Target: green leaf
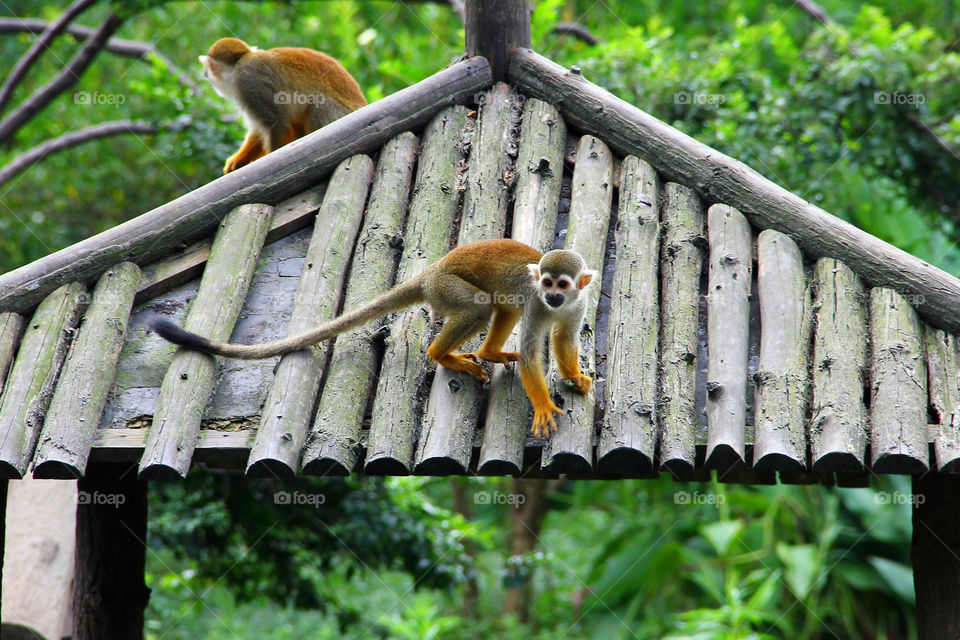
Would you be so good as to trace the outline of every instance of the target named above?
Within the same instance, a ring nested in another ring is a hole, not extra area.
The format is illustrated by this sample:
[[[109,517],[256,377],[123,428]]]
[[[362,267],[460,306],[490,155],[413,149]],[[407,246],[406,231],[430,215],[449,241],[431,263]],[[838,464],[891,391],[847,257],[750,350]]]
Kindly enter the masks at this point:
[[[719,521],[706,524],[700,527],[700,533],[710,544],[719,556],[725,555],[734,539],[738,537],[744,526],[743,520],[728,520],[726,521]]]
[[[776,553],[785,566],[785,579],[788,585],[798,599],[804,599],[815,582],[820,567],[817,558],[817,546],[812,544],[790,545],[783,543],[778,543],[776,547]]]

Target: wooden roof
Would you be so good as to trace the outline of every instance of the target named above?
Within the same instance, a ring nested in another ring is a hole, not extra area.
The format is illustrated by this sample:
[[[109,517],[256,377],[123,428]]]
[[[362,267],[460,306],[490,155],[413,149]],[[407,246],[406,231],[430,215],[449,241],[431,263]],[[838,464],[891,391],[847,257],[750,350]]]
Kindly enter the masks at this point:
[[[870,474],[960,470],[960,346],[935,297],[884,286],[883,269],[869,262],[845,265],[846,252],[804,242],[812,231],[766,210],[738,210],[739,194],[720,202],[691,177],[689,185],[629,152],[642,139],[587,122],[574,106],[535,87],[550,73],[520,75],[474,96],[479,107],[438,105],[419,121],[361,110],[342,120],[358,135],[380,121],[395,127],[374,150],[327,149],[323,130],[211,184],[231,211],[207,238],[197,218],[217,209],[182,214],[192,245],[159,251],[127,229],[127,250],[94,261],[94,251],[74,252],[76,268],[31,265],[0,280],[0,377],[0,476],[78,477],[91,459],[137,462],[143,478],[179,478],[195,463],[245,469],[249,476],[308,474],[460,474],[604,477],[645,476],[666,471],[695,478],[717,468],[725,479],[756,482],[785,481],[863,482]],[[554,369],[549,381],[557,403],[565,409],[555,437],[544,444],[528,437],[531,409],[516,372],[495,365],[489,384],[435,367],[425,353],[436,325],[423,308],[414,308],[310,350],[264,361],[222,360],[175,348],[145,329],[148,318],[159,313],[214,339],[253,342],[275,339],[332,317],[415,274],[456,244],[506,235],[541,248],[572,247],[603,273],[602,288],[594,288],[582,339],[582,368],[597,378],[587,397],[566,391]],[[290,159],[314,154],[336,168],[311,181]],[[266,184],[263,171],[280,163],[282,177],[298,171],[298,181]],[[952,295],[950,276],[937,271],[938,292]],[[284,193],[279,183],[300,185],[296,194]]]

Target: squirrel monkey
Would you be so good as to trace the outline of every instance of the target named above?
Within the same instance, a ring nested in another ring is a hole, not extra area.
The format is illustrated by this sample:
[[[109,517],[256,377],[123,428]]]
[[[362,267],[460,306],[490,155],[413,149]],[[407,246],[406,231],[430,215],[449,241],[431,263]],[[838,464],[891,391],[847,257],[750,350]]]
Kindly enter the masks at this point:
[[[240,149],[225,161],[224,173],[228,173],[365,105],[366,101],[358,84],[335,58],[308,48],[276,48],[260,52],[237,38],[223,38],[213,44],[207,55],[199,56],[204,72],[218,94],[234,102],[239,106],[248,128],[246,139]]]
[[[579,371],[579,335],[588,303],[582,293],[598,273],[587,269],[582,256],[570,250],[554,250],[544,254],[516,240],[500,239],[469,243],[456,248],[413,278],[361,306],[307,332],[257,346],[216,342],[184,330],[169,320],[157,317],[149,325],[161,337],[191,349],[234,358],[251,359],[265,358],[301,350],[392,312],[425,301],[446,321],[428,349],[428,355],[441,366],[470,375],[484,382],[488,377],[478,360],[509,365],[518,359],[522,382],[534,409],[533,434],[544,439],[557,429],[553,415],[563,411],[551,401],[543,368],[543,347],[548,331],[561,376],[581,393],[588,393],[593,379]],[[490,323],[486,338],[475,354],[454,351]],[[520,352],[503,352],[503,347],[512,330],[521,317]]]

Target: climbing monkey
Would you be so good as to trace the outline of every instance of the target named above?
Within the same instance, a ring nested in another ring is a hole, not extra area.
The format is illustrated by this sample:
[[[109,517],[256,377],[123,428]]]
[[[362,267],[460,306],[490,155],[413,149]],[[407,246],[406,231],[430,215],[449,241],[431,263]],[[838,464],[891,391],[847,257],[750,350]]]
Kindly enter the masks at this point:
[[[554,250],[544,254],[518,241],[502,239],[470,243],[457,247],[410,280],[359,307],[304,333],[265,344],[249,345],[216,342],[187,331],[165,318],[154,318],[149,326],[164,339],[189,348],[233,358],[250,359],[265,358],[307,348],[393,311],[424,302],[445,319],[443,327],[428,349],[428,355],[442,367],[468,374],[484,382],[488,377],[478,360],[504,364],[509,369],[510,363],[519,360],[521,379],[534,409],[533,434],[544,439],[557,429],[554,415],[563,411],[551,400],[543,368],[543,347],[548,333],[561,376],[576,390],[586,395],[593,380],[579,370],[579,335],[588,302],[582,293],[598,272],[587,269],[583,257],[570,250]],[[456,352],[460,346],[490,324],[485,340],[476,353]],[[515,324],[522,319],[519,353],[502,350]]]
[[[205,74],[218,94],[237,104],[249,129],[246,138],[240,149],[225,161],[224,173],[230,172],[365,105],[366,101],[358,84],[336,59],[323,53],[305,48],[281,48],[259,51],[236,38],[223,38],[214,43],[206,56],[199,56]]]

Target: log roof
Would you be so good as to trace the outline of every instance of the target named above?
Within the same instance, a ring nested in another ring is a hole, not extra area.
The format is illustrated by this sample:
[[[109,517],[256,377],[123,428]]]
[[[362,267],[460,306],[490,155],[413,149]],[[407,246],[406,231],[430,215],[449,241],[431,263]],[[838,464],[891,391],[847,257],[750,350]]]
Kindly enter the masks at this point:
[[[377,474],[645,477],[665,472],[692,479],[716,470],[726,481],[864,483],[870,474],[960,470],[960,348],[956,334],[960,281],[778,190],[757,194],[762,178],[738,164],[713,165],[721,155],[610,96],[587,81],[530,53],[511,62],[511,83],[492,86],[484,59],[464,60],[419,85],[363,109],[189,195],[87,241],[0,277],[0,477],[76,478],[92,460],[137,462],[143,479],[184,477],[193,463],[242,469],[250,476]],[[588,397],[567,391],[554,369],[549,376],[554,400],[565,409],[556,435],[545,444],[528,437],[531,409],[516,373],[496,365],[489,384],[433,366],[425,351],[437,326],[424,308],[413,308],[314,348],[265,361],[222,360],[173,347],[145,328],[157,313],[215,339],[257,343],[306,329],[416,274],[456,244],[506,235],[540,248],[572,247],[601,272],[582,332],[582,367],[597,379]]]

